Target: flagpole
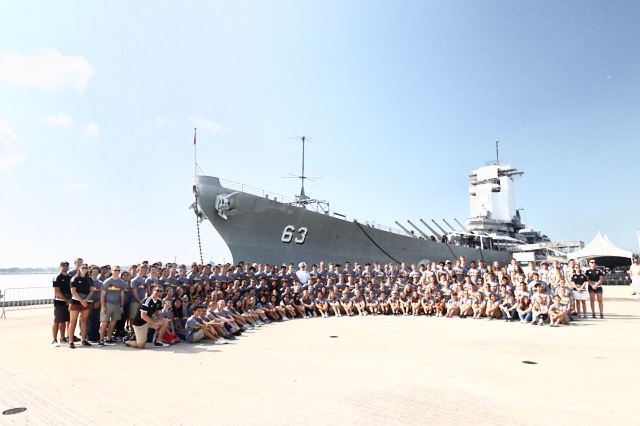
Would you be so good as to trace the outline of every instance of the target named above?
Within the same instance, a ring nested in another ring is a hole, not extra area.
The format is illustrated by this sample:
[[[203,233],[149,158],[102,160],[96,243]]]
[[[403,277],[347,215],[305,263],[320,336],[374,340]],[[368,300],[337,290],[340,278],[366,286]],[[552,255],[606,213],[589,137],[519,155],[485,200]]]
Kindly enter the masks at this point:
[[[196,138],[197,130],[198,129],[194,128],[194,139],[193,143],[194,147],[194,176],[197,176],[197,149]]]

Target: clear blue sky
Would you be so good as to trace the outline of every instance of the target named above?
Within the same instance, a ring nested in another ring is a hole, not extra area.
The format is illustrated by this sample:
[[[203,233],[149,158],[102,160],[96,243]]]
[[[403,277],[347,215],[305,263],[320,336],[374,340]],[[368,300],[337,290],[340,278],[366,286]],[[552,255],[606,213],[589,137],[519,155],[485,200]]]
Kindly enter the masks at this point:
[[[469,211],[468,172],[494,158],[494,141],[501,140],[501,158],[526,171],[516,186],[516,202],[528,224],[556,239],[590,241],[599,230],[622,248],[638,251],[640,130],[640,3],[636,1],[321,1],[275,1],[3,2],[0,11],[0,266],[48,266],[79,256],[94,263],[133,263],[144,259],[186,262],[198,259],[195,218],[192,212],[193,128],[198,127],[198,163],[206,173],[288,195],[299,192],[299,183],[282,177],[300,172],[300,146],[292,137],[303,134],[314,137],[307,150],[307,173],[323,178],[307,185],[310,196],[330,200],[333,211],[391,226],[395,220],[441,218],[465,220]],[[204,259],[230,260],[229,252],[208,222],[202,227]]]

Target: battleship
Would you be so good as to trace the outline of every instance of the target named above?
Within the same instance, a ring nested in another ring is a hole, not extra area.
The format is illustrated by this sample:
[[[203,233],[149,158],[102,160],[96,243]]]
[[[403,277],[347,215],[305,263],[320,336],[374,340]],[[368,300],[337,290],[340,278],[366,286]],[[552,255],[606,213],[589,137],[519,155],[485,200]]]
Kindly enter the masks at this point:
[[[492,164],[478,168],[470,174],[470,214],[466,228],[455,218],[460,229],[456,230],[443,218],[450,232],[433,219],[431,225],[420,218],[423,229],[410,220],[404,225],[397,221],[398,229],[358,220],[331,211],[328,202],[311,198],[305,194],[304,153],[305,138],[302,136],[302,175],[297,177],[302,181],[301,194],[289,199],[257,188],[211,176],[194,175],[192,189],[195,200],[191,207],[198,217],[198,221],[208,220],[226,243],[236,264],[241,261],[278,265],[291,262],[330,263],[358,262],[362,264],[377,262],[384,263],[388,262],[414,264],[430,261],[437,262],[465,257],[468,261],[481,259],[487,262],[499,261],[503,265],[509,263],[518,245],[536,243],[546,238],[522,224],[514,199],[514,178],[524,173],[512,166],[500,164],[498,157]]]

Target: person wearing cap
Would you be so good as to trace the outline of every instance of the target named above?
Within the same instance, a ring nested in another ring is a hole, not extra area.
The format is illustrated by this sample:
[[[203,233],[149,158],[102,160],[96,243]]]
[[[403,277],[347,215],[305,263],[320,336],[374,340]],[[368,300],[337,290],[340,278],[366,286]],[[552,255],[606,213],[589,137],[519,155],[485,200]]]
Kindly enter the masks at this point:
[[[100,302],[101,308],[100,322],[101,320],[99,346],[111,345],[115,344],[112,338],[116,324],[122,317],[124,306],[124,289],[127,283],[120,278],[121,267],[115,264],[112,268],[112,276],[104,282],[101,291],[101,298]]]
[[[163,291],[162,286],[155,286],[152,290],[152,294],[144,299],[141,304],[136,315],[132,320],[132,324],[135,335],[135,340],[129,340],[125,342],[127,346],[139,349],[144,349],[147,339],[149,327],[157,330],[153,343],[155,347],[168,347],[169,345],[165,342],[162,339],[168,327],[168,321],[162,317],[162,313],[163,305],[160,297]]]
[[[54,296],[54,318],[52,330],[53,338],[52,346],[57,347],[62,343],[67,342],[67,330],[70,317],[68,306],[72,296],[71,294],[70,283],[71,277],[68,275],[69,263],[64,261],[60,263],[59,275],[53,280]]]
[[[72,296],[69,306],[70,315],[69,326],[69,335],[73,337],[78,319],[80,317],[81,337],[81,342],[82,346],[92,346],[87,340],[87,321],[92,302],[92,295],[94,291],[91,278],[88,273],[88,265],[82,264],[71,281],[70,288]],[[69,344],[70,349],[75,349],[75,343],[72,340]]]
[[[633,287],[633,291],[632,295],[640,295],[640,264],[638,258],[634,258],[631,266],[628,271],[631,281]]]
[[[307,264],[304,262],[300,262],[298,266],[299,267],[298,271],[294,272],[299,282],[303,285],[307,284],[310,278],[310,274],[307,270]]]

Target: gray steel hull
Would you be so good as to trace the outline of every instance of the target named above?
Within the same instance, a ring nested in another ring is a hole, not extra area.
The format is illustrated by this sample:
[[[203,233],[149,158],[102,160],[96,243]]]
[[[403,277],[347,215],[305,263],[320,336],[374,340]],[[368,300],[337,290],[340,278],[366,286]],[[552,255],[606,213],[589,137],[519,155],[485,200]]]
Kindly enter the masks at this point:
[[[395,262],[417,263],[425,259],[436,261],[451,260],[463,255],[470,261],[482,258],[487,262],[497,260],[506,265],[512,257],[508,252],[485,250],[446,244],[402,235],[324,214],[259,196],[224,188],[217,177],[195,176],[193,189],[198,191],[198,207],[215,228],[229,247],[235,263],[242,261],[274,264],[306,262],[310,264],[322,261],[329,263],[342,263],[346,261],[364,263],[377,261],[382,263]],[[224,218],[219,215],[221,194],[228,201],[227,210],[233,214]]]

